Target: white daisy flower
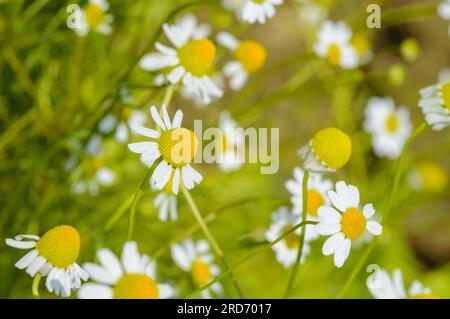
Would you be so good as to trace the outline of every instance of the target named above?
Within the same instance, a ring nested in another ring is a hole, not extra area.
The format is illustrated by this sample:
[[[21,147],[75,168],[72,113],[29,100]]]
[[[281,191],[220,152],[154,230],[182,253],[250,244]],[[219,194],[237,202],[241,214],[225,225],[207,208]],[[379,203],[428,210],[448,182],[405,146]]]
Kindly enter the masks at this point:
[[[305,146],[298,151],[299,156],[304,160],[304,168],[309,171],[317,173],[335,172],[338,169],[344,166],[350,159],[352,151],[352,143],[349,136],[337,128],[330,127],[321,130],[315,134],[312,140]]]
[[[333,187],[331,180],[323,179],[321,174],[311,174],[308,180],[307,201],[307,220],[315,221],[319,221],[318,214],[318,208],[324,205],[329,205],[329,200],[327,194]],[[291,194],[291,202],[293,205],[293,213],[298,214],[302,214],[303,196],[303,180],[304,172],[300,167],[295,167],[293,171],[294,179],[288,180],[284,185]],[[317,239],[319,236],[315,230],[315,225],[307,225],[305,235],[308,241]]]
[[[287,207],[282,206],[272,214],[272,222],[269,228],[265,233],[265,237],[268,242],[272,242],[301,222],[301,216],[297,214],[290,212]],[[286,268],[295,263],[297,257],[301,234],[303,228],[299,228],[284,237],[284,239],[273,246],[272,248],[276,256],[276,260]],[[310,252],[310,248],[309,241],[307,237],[307,233],[305,233],[305,241],[304,241],[302,257],[300,262],[303,263]]]
[[[153,205],[155,209],[158,209],[158,216],[161,222],[166,222],[169,218],[172,222],[177,220],[177,199],[176,195],[172,191],[172,184],[170,181],[166,185],[163,190],[158,193],[155,197],[153,201]]]
[[[351,44],[352,34],[352,30],[343,21],[335,22],[327,20],[322,25],[317,35],[317,40],[314,46],[314,51],[319,57],[327,59],[329,63],[335,66],[340,66],[345,69],[358,67],[358,54]]]
[[[421,100],[420,98],[419,104],[425,116],[426,121],[435,131],[441,130],[450,125],[450,81],[448,81],[424,88],[420,90]]]
[[[116,180],[116,176],[115,172],[111,169],[103,165],[103,161],[99,158],[94,158],[88,162],[87,166],[82,165],[76,173],[75,182],[72,182],[71,189],[74,194],[84,194],[88,193],[92,196],[97,196],[99,193],[101,187],[110,187],[114,184]]]
[[[237,124],[228,111],[222,111],[220,115],[219,126],[221,134],[217,141],[217,145],[216,149],[217,155],[217,162],[221,170],[225,172],[235,171],[241,169],[244,158],[239,150],[244,144],[244,138],[243,131],[237,129]]]
[[[121,261],[113,252],[105,248],[101,249],[96,253],[100,264],[86,263],[83,266],[91,276],[95,283],[84,283],[78,293],[78,299],[167,299],[176,296],[176,290],[171,284],[161,283],[157,280],[156,262],[146,255],[139,253],[137,244],[133,240],[125,243],[122,250]]]
[[[32,278],[39,272],[42,276],[46,276],[46,286],[49,292],[65,297],[69,297],[72,290],[76,290],[80,288],[82,280],[86,281],[89,277],[88,273],[81,268],[76,262],[79,254],[80,246],[80,236],[77,230],[70,226],[62,225],[53,228],[48,231],[41,237],[34,235],[18,235],[13,239],[6,239],[5,241],[8,246],[20,249],[32,249],[17,262],[15,266],[20,269],[24,269]]]
[[[194,104],[195,106],[200,107],[204,107],[208,105],[210,103],[205,103],[191,87],[183,86],[181,89],[180,95],[185,99],[187,100],[191,100]],[[218,87],[223,91],[223,90],[225,86],[225,82],[223,76],[220,72],[214,72],[211,77],[211,79],[215,84]],[[217,98],[215,98],[211,101],[217,100]]]
[[[109,8],[109,4],[107,0],[89,0],[87,5],[83,8],[78,18],[78,20],[74,28],[74,30],[78,36],[85,36],[92,30],[99,33],[103,34],[108,35],[112,33],[112,29],[111,24],[114,20],[112,15],[107,13]]]
[[[118,121],[117,117],[112,114],[107,115],[100,121],[99,126],[99,131],[104,134],[108,134],[115,130],[114,136],[117,141],[121,143],[127,143],[129,139],[129,128],[135,126],[142,126],[146,123],[146,118],[144,112],[137,110],[132,110],[124,109],[128,111],[123,113],[126,119]]]
[[[396,108],[393,99],[388,97],[381,98],[379,97],[372,97],[368,103],[365,112],[365,118],[364,127],[367,132],[372,135],[372,144],[376,155],[380,157],[387,157],[393,159],[400,157],[404,144],[409,137],[412,131],[412,125],[410,119],[410,113],[406,107],[400,107]]]
[[[259,42],[251,40],[238,41],[231,33],[222,31],[217,35],[216,39],[218,43],[233,52],[237,60],[235,60],[228,62],[224,65],[223,71],[226,76],[231,78],[230,83],[231,90],[237,91],[241,89],[248,79],[249,74],[256,72],[261,69],[265,62],[267,53],[264,47]]]
[[[283,0],[246,0],[242,5],[241,9],[238,9],[238,11],[241,15],[240,14],[240,19],[251,24],[256,23],[265,24],[266,20],[270,19],[274,17],[276,12],[275,6],[283,4]]]
[[[447,20],[445,21],[450,21],[450,0],[443,0],[438,7],[438,13],[442,19]],[[450,36],[450,24],[448,30]]]
[[[162,105],[162,119],[159,114],[156,107],[152,106],[150,110],[153,119],[162,131],[161,133],[155,130],[139,126],[133,126],[132,130],[138,134],[155,140],[153,141],[132,143],[127,145],[130,151],[141,154],[141,160],[146,167],[151,167],[155,161],[159,160],[159,163],[154,170],[150,179],[151,186],[158,190],[162,190],[168,183],[171,184],[173,194],[177,194],[180,182],[188,189],[192,189],[195,184],[199,184],[203,179],[201,175],[195,170],[190,165],[197,151],[198,146],[198,142],[197,138],[193,132],[185,128],[181,128],[183,114],[181,110],[177,110],[172,122],[165,107]]]
[[[369,38],[364,34],[362,33],[357,33],[352,36],[350,43],[356,52],[358,56],[359,62],[357,62],[361,65],[363,65],[369,63],[372,59],[373,58],[372,45]]]
[[[205,240],[200,240],[195,243],[190,239],[186,239],[180,244],[174,244],[171,248],[172,257],[177,266],[184,271],[190,273],[192,281],[196,287],[203,286],[220,274],[220,268],[213,263],[214,259],[214,255],[210,251],[210,244]],[[216,295],[223,295],[223,290],[221,284],[218,282],[213,284],[210,288],[206,289],[201,292],[202,298],[211,298],[211,291]]]
[[[336,182],[336,191],[329,191],[328,193],[332,206],[323,206],[319,208],[318,213],[321,221],[316,226],[316,232],[323,236],[330,236],[323,245],[322,252],[325,256],[334,254],[334,263],[337,268],[342,267],[350,252],[352,241],[359,239],[367,231],[376,236],[382,234],[382,226],[371,219],[375,212],[372,204],[367,204],[360,210],[360,196],[358,188],[352,185],[347,185],[344,181]]]
[[[401,269],[396,269],[393,271],[392,278],[384,269],[378,269],[376,273],[368,277],[367,282],[368,289],[374,298],[379,299],[404,299],[408,298],[417,299],[430,299],[437,298],[432,293],[431,288],[425,287],[420,281],[414,281],[408,291],[406,292]]]
[[[195,17],[191,15],[186,15],[174,25],[164,24],[163,27],[164,32],[175,48],[168,47],[158,42],[154,45],[158,52],[144,55],[139,63],[140,67],[147,71],[168,70],[167,80],[172,84],[176,84],[180,83],[190,91],[195,93],[206,104],[210,103],[213,99],[223,96],[222,90],[211,80],[210,75],[213,70],[213,66],[216,55],[216,46],[206,37],[209,32],[209,28],[201,27],[197,26],[197,22]]]

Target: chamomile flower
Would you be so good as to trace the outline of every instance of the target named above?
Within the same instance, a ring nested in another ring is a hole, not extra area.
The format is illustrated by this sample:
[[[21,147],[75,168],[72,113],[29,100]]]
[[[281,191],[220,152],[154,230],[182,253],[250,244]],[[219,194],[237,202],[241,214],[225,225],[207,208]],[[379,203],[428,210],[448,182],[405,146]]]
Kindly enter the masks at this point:
[[[368,277],[367,282],[368,289],[374,298],[379,299],[432,299],[437,297],[432,294],[431,289],[425,286],[417,280],[413,282],[408,291],[406,291],[401,270],[397,269],[393,271],[392,277],[383,269],[378,269],[376,273]]]
[[[110,187],[115,184],[116,179],[116,175],[114,171],[108,167],[104,166],[103,162],[100,157],[97,157],[85,162],[86,164],[80,166],[78,170],[75,171],[74,176],[74,181],[71,186],[71,189],[74,194],[84,194],[88,193],[92,196],[98,196],[101,187]]]
[[[172,121],[169,116],[165,107],[162,107],[162,119],[159,114],[156,107],[152,106],[150,110],[153,119],[162,131],[162,132],[139,126],[133,126],[132,130],[138,134],[152,139],[155,141],[140,142],[128,144],[128,148],[135,153],[141,154],[141,160],[146,167],[151,167],[156,160],[160,160],[152,174],[150,181],[151,186],[161,191],[169,182],[174,195],[178,193],[180,182],[188,189],[192,189],[195,184],[199,184],[202,180],[202,176],[195,170],[190,165],[197,151],[198,145],[198,141],[193,131],[181,127],[183,115],[181,110],[177,111]]]
[[[359,64],[367,64],[373,58],[372,45],[369,38],[364,34],[362,33],[357,33],[352,36],[350,43],[356,52],[358,56],[359,62]]]
[[[220,32],[217,36],[217,42],[234,53],[236,59],[225,64],[223,69],[224,75],[231,78],[230,83],[231,89],[237,91],[241,89],[247,81],[250,74],[256,72],[261,69],[265,62],[267,53],[264,47],[259,42],[252,40],[246,40],[240,41],[231,34],[227,32]]]
[[[242,5],[241,9],[239,10],[241,19],[246,22],[253,24],[253,23],[257,23],[264,24],[266,20],[270,19],[274,17],[276,13],[275,7],[282,4],[284,0],[246,0]]]
[[[111,24],[113,21],[113,16],[110,14],[106,14],[109,8],[109,4],[107,0],[89,0],[87,4],[83,9],[75,26],[74,30],[78,36],[85,36],[92,30],[98,33],[108,35],[112,33],[112,29]]]
[[[351,44],[352,34],[352,30],[343,21],[335,22],[327,20],[322,25],[317,35],[317,40],[314,46],[314,51],[318,56],[327,60],[332,65],[348,69],[357,67],[358,63],[358,54]]]
[[[175,48],[169,47],[158,42],[155,45],[157,52],[144,55],[139,63],[140,67],[147,71],[168,71],[167,79],[169,83],[174,84],[182,83],[182,87],[187,87],[189,91],[194,93],[206,104],[210,103],[213,99],[223,96],[223,92],[213,81],[210,76],[212,72],[216,54],[216,47],[207,37],[209,29],[198,26],[195,17],[191,15],[186,15],[174,25],[164,24],[163,29],[165,34]]]
[[[181,90],[180,94],[184,99],[189,100],[193,102],[195,106],[200,107],[204,107],[208,105],[210,103],[205,103],[205,101],[201,99],[191,87],[183,86]],[[211,79],[215,84],[218,87],[222,90],[224,90],[225,86],[225,82],[222,73],[221,73],[217,71],[211,75]],[[213,98],[211,102],[218,99],[216,98],[218,97],[214,98]]]
[[[426,121],[434,130],[438,131],[444,129],[450,125],[450,81],[437,84],[421,89],[420,92],[421,98],[419,102],[419,107],[421,107],[423,113],[424,113]]]
[[[416,165],[416,167],[412,170],[408,176],[408,181],[410,185],[414,190],[419,191],[423,191],[433,193],[438,193],[446,189],[449,179],[447,171],[443,167],[436,163],[429,161],[422,161]]]
[[[334,172],[345,165],[350,158],[352,151],[352,143],[349,136],[337,128],[330,127],[320,130],[309,143],[298,151],[299,156],[304,160],[304,169],[314,172],[319,173]]]
[[[124,108],[123,114],[123,119],[119,120],[115,115],[111,114],[106,116],[100,121],[99,126],[99,131],[104,134],[108,134],[115,130],[114,136],[117,141],[121,143],[127,143],[129,139],[129,128],[135,126],[143,126],[146,121],[145,113],[139,110],[127,108]]]
[[[443,0],[438,7],[438,13],[442,19],[447,20],[445,21],[450,21],[450,0]],[[448,30],[450,36],[450,24]]]
[[[272,222],[265,234],[266,241],[272,242],[301,222],[301,217],[299,214],[295,214],[289,211],[288,208],[283,206],[272,214]],[[295,263],[297,257],[302,228],[299,228],[285,236],[283,240],[272,246],[276,256],[276,260],[286,268]],[[305,241],[304,241],[302,258],[300,262],[303,263],[310,252],[310,246],[306,237],[308,233],[305,233]]]
[[[325,179],[323,179],[321,174],[311,174],[308,180],[307,201],[307,220],[318,221],[318,208],[324,205],[329,205],[329,200],[327,195],[328,191],[332,189],[332,181]],[[301,168],[297,167],[293,171],[294,179],[288,180],[285,184],[286,188],[291,194],[291,202],[293,205],[293,213],[300,214],[302,213],[303,196],[303,180],[304,172]],[[313,240],[318,238],[318,234],[316,233],[314,225],[307,225],[305,235],[308,241]]]
[[[161,221],[165,222],[169,219],[173,221],[177,221],[177,199],[176,195],[172,191],[172,186],[170,182],[154,197],[153,203],[154,209],[158,209],[158,216]]]
[[[234,171],[240,169],[244,160],[240,150],[244,143],[244,138],[243,131],[237,130],[237,124],[228,111],[222,111],[220,115],[219,124],[221,135],[218,137],[216,150],[217,154],[217,158],[216,160],[221,170],[225,172]]]
[[[372,204],[367,204],[360,210],[360,196],[358,188],[352,185],[347,185],[344,181],[336,182],[336,191],[329,191],[328,193],[332,206],[323,206],[319,208],[318,213],[321,221],[316,226],[316,232],[323,236],[330,236],[323,245],[322,252],[325,256],[334,254],[334,263],[337,268],[342,267],[349,255],[352,242],[360,238],[367,231],[376,236],[382,234],[382,226],[378,223],[370,219],[372,218],[375,212]]]
[[[87,281],[89,277],[88,273],[79,266],[76,262],[79,254],[80,246],[80,236],[77,230],[71,226],[61,225],[53,228],[48,231],[41,237],[34,235],[18,235],[13,239],[6,239],[6,245],[20,249],[32,249],[17,262],[15,266],[20,269],[24,269],[32,278],[39,272],[42,276],[46,276],[46,286],[49,292],[65,297],[69,297],[72,290],[80,289],[81,284],[81,280]]]
[[[172,257],[177,266],[184,271],[190,273],[191,279],[194,285],[197,287],[203,286],[220,274],[220,269],[217,265],[213,263],[214,257],[210,250],[210,246],[208,242],[204,240],[200,240],[195,243],[190,239],[186,239],[180,244],[174,244],[171,248]],[[223,290],[221,284],[218,282],[215,283],[208,289],[203,290],[201,294],[203,298],[211,298],[211,292],[217,295],[223,295]]]
[[[396,108],[393,99],[386,97],[382,98],[378,97],[372,97],[369,101],[365,111],[365,118],[364,127],[367,132],[372,135],[372,144],[376,155],[380,157],[387,157],[391,159],[397,158],[401,153],[404,144],[410,135],[412,130],[409,111],[406,107],[400,107]]]
[[[136,242],[132,241],[125,243],[122,250],[121,261],[113,252],[105,248],[101,249],[96,253],[100,264],[86,263],[83,266],[87,271],[95,282],[85,283],[78,292],[78,299],[167,299],[176,296],[176,290],[171,284],[161,283],[157,280],[156,262],[148,256],[144,254],[140,255]]]

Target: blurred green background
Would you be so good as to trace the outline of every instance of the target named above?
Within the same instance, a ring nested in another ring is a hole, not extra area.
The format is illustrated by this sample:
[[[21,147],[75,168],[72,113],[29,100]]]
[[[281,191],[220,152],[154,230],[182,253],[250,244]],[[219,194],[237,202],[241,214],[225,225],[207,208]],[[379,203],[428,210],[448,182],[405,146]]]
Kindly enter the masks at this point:
[[[155,40],[164,39],[159,30],[162,23],[183,13],[192,12],[203,22],[211,24],[213,32],[228,30],[243,38],[253,38],[264,43],[268,52],[268,60],[263,70],[253,76],[241,92],[226,91],[225,97],[205,108],[198,108],[191,102],[176,96],[171,106],[184,109],[184,126],[192,128],[194,119],[203,119],[203,126],[217,126],[219,111],[228,109],[242,127],[280,127],[280,171],[274,175],[259,175],[259,164],[247,164],[238,172],[222,173],[216,165],[196,165],[205,179],[192,193],[203,215],[211,219],[210,226],[231,264],[261,245],[273,211],[281,205],[289,205],[289,195],[283,183],[292,176],[292,169],[302,164],[296,153],[321,127],[336,126],[349,133],[354,144],[354,152],[350,163],[336,174],[327,177],[334,181],[343,180],[359,187],[363,203],[372,202],[378,212],[382,214],[392,187],[395,161],[375,157],[371,149],[370,138],[362,129],[365,104],[370,96],[392,96],[397,104],[409,107],[415,128],[424,120],[418,107],[419,89],[437,82],[437,74],[442,68],[450,67],[450,40],[447,32],[448,24],[436,15],[436,1],[394,1],[328,0],[315,1],[325,8],[329,19],[346,21],[354,30],[364,33],[371,41],[375,57],[368,65],[353,71],[334,70],[318,61],[310,51],[318,25],[307,21],[302,17],[303,1],[285,1],[274,18],[264,25],[247,25],[236,22],[234,14],[221,8],[220,1],[142,0],[110,0],[110,13],[114,14],[113,33],[109,36],[92,33],[82,39],[66,26],[67,5],[78,1],[20,0],[0,0],[0,237],[5,238],[24,233],[41,234],[56,225],[69,224],[77,228],[83,238],[79,263],[94,260],[96,249],[107,247],[119,254],[126,237],[128,218],[127,212],[109,229],[104,229],[108,221],[136,190],[146,171],[134,154],[110,135],[103,137],[101,162],[115,171],[117,178],[113,187],[102,188],[97,196],[73,194],[70,186],[80,175],[88,177],[97,160],[82,150],[92,135],[98,133],[98,123],[108,113],[125,116],[127,108],[139,108],[147,113],[150,105],[161,102],[165,89],[154,88],[152,75],[139,69],[136,62],[144,53],[152,51]],[[406,171],[382,240],[367,261],[390,271],[397,267],[403,270],[407,286],[414,279],[420,280],[442,298],[450,297],[450,191],[448,185],[436,192],[418,192],[411,189],[406,176],[417,164],[425,160],[437,163],[449,172],[450,129],[439,132],[428,130],[415,141],[406,159]],[[177,285],[181,297],[194,289],[171,259],[169,245],[191,235],[195,238],[203,238],[183,198],[179,195],[179,219],[175,222],[160,223],[152,203],[155,194],[148,189],[139,202],[134,239],[138,242],[140,251],[158,259],[158,277]],[[354,248],[343,269],[335,269],[331,258],[321,255],[322,238],[312,243],[312,252],[300,269],[293,297],[306,298],[332,298],[337,295],[364,250],[365,246]],[[291,273],[276,262],[273,251],[268,250],[235,270],[247,298],[281,298]],[[0,243],[0,298],[31,298],[31,278],[13,265],[25,252],[5,246],[3,239]],[[380,3],[383,14],[382,29],[369,30],[365,25],[367,3]],[[415,61],[407,61],[400,55],[399,44],[410,36],[419,42],[420,53]],[[371,298],[365,283],[368,274],[362,271],[344,297]],[[400,65],[405,74],[397,82],[388,74],[394,65]],[[118,93],[125,86],[134,100],[126,106]],[[224,279],[225,297],[235,297],[231,283]],[[70,158],[78,159],[74,170],[64,168]],[[43,297],[50,297],[42,288]]]

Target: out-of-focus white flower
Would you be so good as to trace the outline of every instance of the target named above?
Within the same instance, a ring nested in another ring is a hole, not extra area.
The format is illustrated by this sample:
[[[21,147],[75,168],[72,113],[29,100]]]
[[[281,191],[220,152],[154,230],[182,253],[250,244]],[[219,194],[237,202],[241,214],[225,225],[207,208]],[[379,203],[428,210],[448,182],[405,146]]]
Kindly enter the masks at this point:
[[[410,135],[412,130],[412,125],[410,121],[410,115],[408,109],[405,107],[396,108],[393,99],[388,97],[381,98],[379,97],[372,97],[369,101],[365,111],[365,118],[364,127],[366,131],[372,135],[372,144],[376,155],[380,157],[387,157],[393,159],[400,157],[404,144]]]
[[[139,110],[134,109],[129,112],[124,112],[125,119],[119,121],[115,115],[111,114],[107,115],[100,121],[99,126],[99,131],[104,134],[107,134],[115,130],[114,136],[117,141],[121,143],[127,143],[129,140],[129,128],[136,126],[143,126],[146,121],[145,113]]]
[[[400,269],[395,269],[393,272],[392,277],[383,269],[378,269],[376,273],[369,276],[367,280],[367,285],[370,292],[375,299],[404,299],[408,298],[415,299],[430,299],[437,298],[432,293],[431,289],[425,286],[419,281],[414,281],[407,292],[406,292],[402,273]]]
[[[252,40],[239,41],[230,33],[222,31],[216,36],[217,42],[234,53],[236,60],[225,63],[223,71],[226,77],[231,77],[230,84],[231,89],[237,91],[241,89],[246,82],[250,74],[256,72],[261,69],[265,62],[266,58],[266,50],[259,42]]]
[[[81,165],[76,173],[75,182],[72,183],[71,188],[72,192],[76,194],[84,194],[88,193],[92,196],[97,196],[99,193],[101,187],[111,187],[115,183],[116,179],[116,175],[113,170],[105,166],[103,166],[101,158],[94,158],[89,161],[87,165]]]
[[[107,13],[109,8],[109,4],[107,0],[89,0],[87,5],[82,9],[75,26],[74,30],[78,36],[85,36],[92,30],[98,33],[108,35],[112,33],[112,29],[111,25],[114,19],[112,15]]]
[[[275,7],[282,4],[284,0],[222,0],[222,4],[226,9],[235,11],[239,19],[245,22],[252,23],[250,24],[257,23],[264,24],[267,20],[273,18],[276,13]]]
[[[164,32],[174,47],[173,49],[158,42],[154,45],[158,52],[146,54],[142,58],[139,63],[140,67],[147,71],[163,71],[169,69],[167,76],[167,81],[172,84],[182,83],[182,86],[187,88],[191,92],[195,93],[204,103],[208,104],[214,99],[222,96],[223,92],[212,80],[210,76],[213,71],[213,67],[216,55],[216,47],[207,37],[209,33],[209,27],[204,25],[198,25],[196,18],[192,15],[186,15],[179,19],[175,25],[163,24]]]
[[[214,256],[210,251],[210,244],[205,240],[200,240],[195,243],[190,239],[186,239],[180,244],[174,244],[171,248],[172,257],[177,266],[182,270],[188,273],[190,273],[192,281],[195,286],[199,287],[206,284],[220,274],[220,269],[214,262]],[[223,290],[221,284],[218,282],[213,284],[210,288],[201,291],[202,298],[211,298],[211,291],[217,295],[223,295]]]
[[[243,156],[240,151],[240,149],[244,144],[244,139],[243,130],[238,129],[237,124],[228,111],[222,111],[219,120],[219,126],[221,134],[217,141],[216,148],[217,156],[216,160],[221,170],[226,172],[233,171],[240,169],[244,160]]]
[[[438,13],[441,17],[443,19],[447,21],[450,21],[450,0],[443,0],[438,7]],[[450,24],[449,26],[449,30],[448,31],[450,36]]]
[[[272,214],[272,222],[265,234],[266,241],[272,242],[301,222],[301,215],[292,213],[287,209],[289,208],[283,206]],[[295,263],[297,257],[301,234],[304,228],[300,227],[286,236],[285,236],[283,240],[275,244],[272,248],[274,251],[276,256],[276,260],[286,268]],[[302,257],[300,262],[303,263],[310,252],[310,246],[305,234],[305,241],[304,241]]]
[[[327,20],[322,25],[317,35],[317,40],[314,46],[314,51],[318,56],[327,60],[332,65],[348,69],[357,67],[359,62],[358,55],[356,51],[351,44],[352,34],[352,30],[343,21],[335,22]]]

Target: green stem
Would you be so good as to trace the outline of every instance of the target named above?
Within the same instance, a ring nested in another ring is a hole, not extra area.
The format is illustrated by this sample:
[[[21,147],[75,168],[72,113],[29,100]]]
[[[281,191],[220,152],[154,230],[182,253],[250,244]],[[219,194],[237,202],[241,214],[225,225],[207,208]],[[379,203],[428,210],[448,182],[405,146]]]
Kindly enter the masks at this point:
[[[211,245],[215,253],[218,257],[223,265],[223,266],[226,271],[231,270],[227,262],[221,249],[211,233],[195,203],[191,195],[187,189],[181,183],[181,189],[186,200],[191,209],[192,212],[204,234],[207,239]],[[242,291],[238,283],[234,273],[230,271],[229,274],[235,288],[238,294],[239,298],[244,298]]]
[[[296,277],[300,263],[303,253],[303,249],[305,237],[306,229],[304,229],[301,234],[300,239],[297,256],[295,263],[292,270],[291,275],[283,298],[288,298],[292,291],[293,287],[295,283]],[[302,183],[302,221],[306,221],[307,215],[307,211],[308,189],[307,184],[308,186],[309,171],[305,170]]]
[[[396,171],[392,188],[383,220],[384,224],[389,215],[392,208],[393,202],[399,187],[402,170],[403,159],[409,146],[415,138],[423,132],[427,126],[426,123],[422,123],[410,136],[404,145],[401,153],[398,159]],[[342,298],[357,276],[361,270],[373,249],[374,249],[376,242],[375,239],[367,248],[366,250],[359,260],[356,266],[351,273],[340,292],[337,296],[337,298]]]
[[[284,233],[275,240],[256,250],[250,254],[240,260],[234,264],[228,269],[208,283],[200,287],[196,290],[183,299],[193,296],[210,287],[214,284],[218,282],[231,273],[231,271],[263,252],[275,245],[282,240],[287,236],[301,227],[308,225],[314,225],[318,223],[313,221],[305,221],[296,225]]]
[[[39,285],[41,278],[41,276],[39,272],[35,274],[35,276],[32,283],[32,293],[34,297],[39,298]]]
[[[139,187],[135,193],[130,209],[129,224],[127,236],[127,241],[131,240],[133,235],[136,210],[137,205],[139,200],[143,193],[147,182],[152,172],[154,167],[157,162],[156,161],[153,165],[147,172]]]
[[[166,90],[165,93],[163,101],[163,105],[168,109],[169,106],[172,98],[173,97],[174,87],[173,85],[169,85]]]

